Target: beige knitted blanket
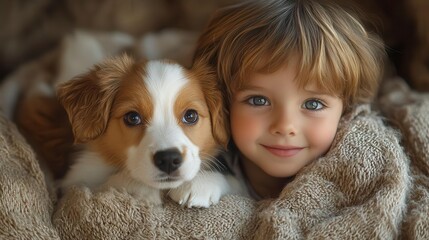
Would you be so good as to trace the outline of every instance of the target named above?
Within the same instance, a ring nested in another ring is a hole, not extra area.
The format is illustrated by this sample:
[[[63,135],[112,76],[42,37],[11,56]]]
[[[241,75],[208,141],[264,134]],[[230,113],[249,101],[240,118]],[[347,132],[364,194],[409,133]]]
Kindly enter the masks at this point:
[[[59,239],[58,233],[54,227],[51,220],[54,207],[48,193],[43,174],[36,160],[33,151],[26,143],[13,124],[7,121],[0,111],[0,239]]]
[[[429,93],[418,93],[410,90],[403,80],[399,79],[394,79],[385,84],[383,95],[379,102],[385,116],[389,119],[391,124],[400,129],[402,136],[402,143],[410,157],[411,161],[410,170],[411,168],[411,176],[413,181],[410,188],[411,191],[407,198],[407,214],[403,220],[402,237],[405,239],[429,239]]]
[[[152,206],[133,198],[128,194],[111,189],[93,192],[83,187],[75,187],[58,201],[49,194],[50,190],[39,165],[32,150],[10,121],[0,112],[0,239],[299,239],[303,238],[330,239],[429,239],[429,149],[429,94],[417,93],[410,90],[400,81],[391,80],[385,87],[379,105],[382,116],[365,104],[342,118],[337,136],[329,152],[297,175],[296,179],[285,187],[279,198],[257,202],[245,197],[233,195],[226,196],[216,205],[207,209],[190,209],[181,207],[167,198],[163,206]]]

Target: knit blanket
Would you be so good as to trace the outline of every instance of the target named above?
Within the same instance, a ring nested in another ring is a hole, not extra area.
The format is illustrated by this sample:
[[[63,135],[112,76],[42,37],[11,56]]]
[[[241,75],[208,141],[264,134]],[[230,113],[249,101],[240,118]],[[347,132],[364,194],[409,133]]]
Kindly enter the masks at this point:
[[[391,124],[400,130],[402,134],[402,142],[411,160],[410,166],[412,182],[410,186],[410,192],[407,197],[407,214],[403,220],[402,233],[404,239],[429,239],[429,142],[429,93],[420,93],[413,91],[407,86],[403,80],[398,79],[391,79],[384,87],[382,96],[379,101],[380,107],[384,114]]]
[[[299,239],[303,238],[340,239],[429,239],[429,110],[429,94],[413,92],[400,80],[390,80],[381,88],[384,90],[376,107],[367,105],[360,106],[342,118],[338,132],[331,148],[327,154],[302,170],[283,190],[278,198],[257,202],[244,196],[230,195],[224,196],[218,204],[206,209],[182,207],[166,197],[162,206],[154,206],[135,199],[126,193],[108,187],[94,193],[86,187],[74,187],[58,200],[51,194],[50,179],[45,174],[38,162],[33,151],[11,121],[0,111],[0,239]]]

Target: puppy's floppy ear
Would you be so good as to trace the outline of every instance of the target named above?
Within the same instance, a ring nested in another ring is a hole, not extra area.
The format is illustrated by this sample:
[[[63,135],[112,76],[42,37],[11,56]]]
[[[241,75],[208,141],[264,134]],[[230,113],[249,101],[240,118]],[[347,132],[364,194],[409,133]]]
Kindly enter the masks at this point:
[[[197,62],[193,64],[192,70],[196,72],[200,83],[202,88],[205,95],[205,99],[209,109],[212,126],[212,133],[217,143],[224,147],[226,150],[229,139],[230,132],[229,127],[229,122],[227,116],[227,112],[223,95],[214,70],[201,62]]]
[[[57,96],[61,104],[67,112],[74,134],[75,142],[79,143],[83,143],[96,138],[102,134],[105,130],[110,116],[110,110],[116,94],[121,84],[122,79],[126,73],[130,70],[134,63],[133,59],[125,55],[124,56],[108,59],[102,63],[94,66],[90,71],[82,75],[76,77],[58,86],[57,91]]]

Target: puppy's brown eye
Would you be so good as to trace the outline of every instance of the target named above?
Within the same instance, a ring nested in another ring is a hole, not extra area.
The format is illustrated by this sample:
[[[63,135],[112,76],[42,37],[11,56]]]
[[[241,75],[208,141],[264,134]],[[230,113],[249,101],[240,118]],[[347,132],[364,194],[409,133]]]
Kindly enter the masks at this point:
[[[131,126],[136,126],[142,123],[142,120],[140,114],[134,111],[133,111],[126,113],[124,116],[124,121],[126,125]]]
[[[182,118],[182,122],[185,124],[189,125],[193,125],[197,123],[199,118],[198,113],[197,111],[193,109],[188,109],[184,114]]]

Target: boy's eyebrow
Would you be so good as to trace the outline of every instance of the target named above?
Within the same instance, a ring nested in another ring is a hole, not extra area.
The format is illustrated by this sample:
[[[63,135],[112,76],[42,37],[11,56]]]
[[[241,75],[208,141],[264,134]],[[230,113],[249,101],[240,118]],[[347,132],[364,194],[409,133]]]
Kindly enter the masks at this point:
[[[323,92],[309,89],[305,89],[305,87],[303,90],[309,93],[315,95],[328,96],[332,96],[334,95],[327,92]]]
[[[256,90],[261,90],[265,88],[257,86],[251,85],[245,85],[243,86],[239,89],[237,90],[241,91]]]
[[[315,90],[307,89],[304,88],[304,91],[314,94],[325,95],[329,93],[327,93]]]

